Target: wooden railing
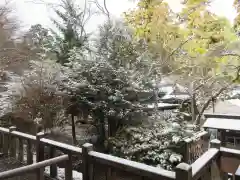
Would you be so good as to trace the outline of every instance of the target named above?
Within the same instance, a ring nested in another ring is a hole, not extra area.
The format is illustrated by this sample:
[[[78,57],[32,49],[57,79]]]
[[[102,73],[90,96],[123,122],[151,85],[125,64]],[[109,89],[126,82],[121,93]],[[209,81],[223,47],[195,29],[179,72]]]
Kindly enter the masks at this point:
[[[57,158],[55,162],[56,150],[59,150],[63,152],[63,154],[67,155],[68,160],[59,158],[61,161],[65,160],[65,174],[72,180],[72,172],[73,168],[72,161],[72,156],[74,155],[81,158],[82,153],[82,149],[74,146],[44,138],[45,134],[41,132],[35,136],[24,133],[17,131],[15,127],[10,127],[9,129],[0,127],[0,146],[1,152],[4,157],[9,157],[16,158],[18,161],[23,162],[26,156],[26,164],[31,166],[25,166],[31,169],[35,169],[37,168],[41,169],[43,167],[50,166],[50,175],[53,179],[57,177],[57,164],[60,163]],[[12,170],[15,176],[15,172],[21,172],[26,169],[22,167],[18,169]],[[48,156],[49,156],[47,161],[44,161],[45,153],[46,147],[49,153]],[[24,154],[24,149],[26,150],[26,154]],[[34,160],[34,156],[35,158],[37,160]],[[42,174],[45,172],[43,170]],[[2,173],[0,173],[1,178]],[[6,176],[3,174],[4,178]],[[35,163],[33,167],[33,163]],[[67,156],[62,156],[65,157]]]
[[[184,143],[182,147],[181,148],[184,161],[185,162],[189,164],[193,163],[195,161],[201,156],[208,150],[209,143],[210,141],[210,137],[207,131],[202,131],[197,134],[194,134],[195,140],[188,138],[184,139]]]
[[[211,141],[210,149],[204,153],[201,157],[191,164],[181,163],[175,168],[175,171],[169,171],[124,159],[94,151],[92,145],[88,143],[84,144],[82,148],[77,147],[58,142],[45,138],[44,137],[44,133],[39,133],[35,136],[16,131],[15,127],[8,128],[0,128],[0,145],[2,152],[5,157],[9,156],[17,159],[20,161],[24,161],[24,146],[26,146],[27,152],[27,159],[26,166],[0,173],[0,179],[18,176],[24,173],[35,172],[39,180],[42,180],[44,176],[44,167],[50,166],[50,177],[57,178],[57,164],[64,162],[65,174],[65,179],[68,180],[72,179],[73,161],[73,156],[77,156],[82,162],[80,171],[82,174],[82,180],[106,180],[110,179],[119,180],[123,179],[126,180],[137,180],[142,179],[147,180],[151,179],[168,180],[182,180],[215,179],[212,177],[217,177],[214,173],[214,168],[220,172],[220,174],[217,179],[226,177],[226,173],[236,174],[235,173],[240,163],[240,151],[226,148],[220,147],[221,144],[219,140],[215,140]],[[56,149],[61,151],[65,154],[56,158],[55,155]],[[49,157],[45,160],[44,153],[47,147],[49,150]],[[36,153],[36,163],[33,163],[33,157]]]
[[[37,171],[37,179],[42,180],[44,179],[43,167],[44,168],[47,166],[58,163],[68,161],[69,159],[68,155],[64,155],[62,156],[50,159],[37,163],[30,165],[25,166],[15,169],[7,171],[0,173],[0,180],[10,178],[22,175],[28,173],[32,172]],[[65,168],[65,177],[67,177],[71,176],[67,170]],[[65,178],[68,179],[70,178]]]
[[[132,179],[130,180],[137,179],[155,179],[168,180],[172,180],[176,178],[175,172],[165,170],[139,163],[109,155],[104,154],[93,151],[90,150],[92,146],[88,145],[88,147],[84,147],[85,156],[89,161],[88,163],[88,167],[85,172],[84,170],[83,176],[85,174],[91,175],[86,172],[92,172],[98,176],[101,175],[99,176],[103,177],[98,179]],[[95,172],[97,172],[98,167],[105,167],[100,169],[106,172],[101,174]],[[87,180],[94,179],[96,178],[84,177],[83,180]],[[95,170],[94,168],[95,165]]]

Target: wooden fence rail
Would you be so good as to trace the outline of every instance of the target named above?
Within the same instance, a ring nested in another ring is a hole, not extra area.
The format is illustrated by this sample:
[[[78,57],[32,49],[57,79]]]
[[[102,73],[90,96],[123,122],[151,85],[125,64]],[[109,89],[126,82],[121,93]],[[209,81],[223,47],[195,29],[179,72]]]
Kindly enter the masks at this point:
[[[175,179],[175,172],[157,168],[157,167],[150,166],[140,163],[120,158],[114,156],[108,155],[93,151],[90,151],[88,154],[91,165],[97,163],[101,166],[105,166],[116,169],[115,170],[115,171],[119,171],[117,170],[123,171],[132,175],[135,175],[141,177],[141,179],[146,178],[152,179],[171,180]]]
[[[0,175],[0,179],[5,179],[14,177],[19,176],[23,174],[33,172],[37,170],[39,171],[37,176],[38,180],[43,180],[44,178],[44,174],[42,168],[46,167],[47,166],[61,162],[64,162],[69,160],[69,159],[68,155],[64,155],[62,156],[50,159],[44,161],[29,165],[15,169],[7,171],[1,172]],[[65,177],[69,177],[64,179],[68,180],[72,180],[71,175],[67,174],[66,173],[68,173],[70,172],[66,170],[68,168],[66,165],[65,172],[65,176]]]
[[[34,161],[34,153],[35,155],[37,164],[41,162],[46,162],[44,161],[45,149],[48,148],[49,150],[49,159],[53,160],[56,155],[56,150],[59,150],[66,154],[69,160],[66,163],[68,164],[65,170],[70,179],[72,176],[72,155],[76,155],[80,157],[82,153],[82,149],[74,146],[69,145],[48,139],[44,138],[45,134],[41,132],[35,136],[24,133],[17,131],[15,127],[6,128],[0,127],[0,148],[2,152],[5,157],[11,157],[15,158],[21,162],[24,160],[24,145],[26,146],[26,150],[27,164],[32,165]],[[50,163],[50,177],[55,178],[57,177],[57,163]],[[37,165],[33,168],[38,167]]]
[[[88,143],[84,144],[82,148],[77,147],[58,142],[45,138],[44,133],[39,133],[35,136],[16,131],[15,126],[8,129],[0,127],[0,146],[2,151],[5,156],[10,156],[16,158],[21,161],[24,159],[23,147],[27,145],[27,166],[0,173],[0,179],[16,176],[24,172],[30,172],[37,169],[36,173],[39,180],[43,177],[43,168],[50,165],[50,177],[57,178],[57,167],[58,163],[65,162],[65,179],[69,180],[72,179],[73,161],[73,156],[76,156],[80,158],[82,162],[82,167],[80,170],[83,180],[107,180],[111,179],[118,180],[148,180],[152,179],[165,180],[195,180],[208,178],[212,177],[212,172],[211,170],[214,164],[217,164],[218,169],[224,173],[230,172],[234,174],[240,163],[240,151],[220,147],[220,141],[216,140],[211,141],[210,149],[194,162],[192,164],[182,163],[177,166],[174,171],[169,171],[136,162],[113,156],[97,152],[93,150],[93,145]],[[225,169],[224,165],[229,158],[235,159],[235,165],[230,169]],[[34,146],[36,153],[36,163],[33,165],[33,157],[34,151],[31,150]],[[49,157],[45,160],[44,154],[46,147],[49,149]],[[56,150],[62,151],[64,155],[56,158]]]

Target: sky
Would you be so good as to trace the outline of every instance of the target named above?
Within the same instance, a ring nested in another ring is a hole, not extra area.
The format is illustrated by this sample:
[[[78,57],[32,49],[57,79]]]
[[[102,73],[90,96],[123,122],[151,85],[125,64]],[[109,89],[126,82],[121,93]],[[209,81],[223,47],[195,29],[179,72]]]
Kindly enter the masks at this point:
[[[36,3],[36,1],[42,1],[40,0],[12,0],[12,6],[15,10],[16,16],[21,20],[23,29],[28,29],[31,25],[39,23],[45,26],[50,27],[52,26],[49,17],[54,15],[51,9],[45,5],[40,3]],[[234,0],[213,0],[213,2],[210,9],[218,15],[226,17],[231,21],[235,18],[236,12],[232,6]],[[107,6],[111,14],[119,18],[123,12],[135,7],[136,1],[135,3],[131,0],[107,0]],[[97,25],[101,24],[104,20],[104,18],[100,16],[94,16],[88,26],[88,28],[93,31],[97,28]],[[168,1],[171,8],[175,11],[180,11],[181,7],[180,0],[165,0]],[[59,0],[41,0],[48,3],[53,3],[58,4]],[[83,2],[83,0],[76,0],[80,2]],[[0,0],[0,3],[3,2],[3,0]],[[99,0],[100,3],[103,0]]]
[[[48,27],[52,26],[51,22],[49,18],[54,16],[54,13],[50,7],[45,5],[41,3],[36,3],[36,1],[40,2],[41,1],[48,2],[46,3],[58,4],[60,0],[12,0],[12,7],[14,7],[17,16],[22,22],[23,27],[24,25],[24,29],[28,29],[32,24],[36,24],[39,23],[44,25]],[[117,17],[121,16],[122,12],[126,11],[130,8],[134,8],[134,4],[133,1],[129,0],[107,0],[107,5],[108,9],[112,15]],[[96,25],[100,24],[104,21],[104,17],[102,15],[102,17],[98,15],[98,16],[93,17],[88,25],[89,29],[93,30],[94,31],[95,30],[97,26]],[[82,0],[77,0],[77,1],[81,2],[85,2]],[[101,3],[102,0],[97,0]]]

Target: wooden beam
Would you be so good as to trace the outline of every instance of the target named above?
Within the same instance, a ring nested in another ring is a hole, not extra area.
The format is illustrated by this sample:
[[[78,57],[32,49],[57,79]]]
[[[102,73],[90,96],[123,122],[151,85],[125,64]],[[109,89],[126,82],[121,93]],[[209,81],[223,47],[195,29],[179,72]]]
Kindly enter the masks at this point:
[[[237,115],[223,114],[217,114],[205,113],[204,116],[206,118],[214,118],[229,119],[236,119],[240,120],[240,115],[235,114]]]
[[[56,141],[44,138],[43,137],[40,141],[40,142],[45,144],[47,146],[52,146],[58,149],[67,151],[71,151],[73,153],[78,154],[78,155],[82,153],[82,148],[81,148],[74,146],[63,143]]]
[[[240,160],[240,150],[228,148],[222,147],[220,148],[221,156],[224,157],[235,158]]]
[[[212,161],[218,159],[220,155],[220,151],[219,150],[215,148],[212,148],[210,149],[206,152],[191,165],[192,167],[192,171],[193,179],[198,179],[204,174],[206,169],[210,167],[212,165]]]
[[[50,159],[40,162],[30,165],[29,165],[22,167],[7,171],[1,172],[0,175],[0,179],[6,179],[22,175],[23,174],[24,174],[36,171],[38,169],[45,168],[43,167],[49,166],[53,164],[56,164],[65,161],[69,160],[68,159],[68,155],[64,155],[54,158]]]
[[[175,172],[166,170],[151,166],[136,162],[121,158],[110,155],[105,154],[93,151],[91,151],[87,154],[91,157],[89,159],[94,163],[96,162],[103,165],[112,167],[113,168],[119,169],[124,171],[129,172],[135,175],[138,175],[142,177],[147,177],[152,179],[171,180],[175,179],[176,175]]]
[[[176,180],[192,180],[192,168],[189,164],[185,163],[180,163],[176,168]]]

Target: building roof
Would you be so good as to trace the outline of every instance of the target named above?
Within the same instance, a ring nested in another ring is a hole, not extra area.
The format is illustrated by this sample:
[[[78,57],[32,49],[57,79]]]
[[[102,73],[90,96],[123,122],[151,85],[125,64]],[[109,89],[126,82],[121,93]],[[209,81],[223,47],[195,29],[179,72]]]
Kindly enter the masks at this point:
[[[208,118],[203,125],[204,128],[218,129],[223,130],[228,130],[239,131],[240,129],[240,119],[234,119],[218,118]]]
[[[240,100],[238,99],[230,99],[232,100],[218,101],[217,101],[215,105],[215,109],[214,113],[217,114],[228,114],[232,115],[230,114],[240,115]],[[212,108],[210,108],[208,109],[203,113],[213,113],[213,109]]]

